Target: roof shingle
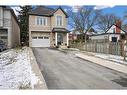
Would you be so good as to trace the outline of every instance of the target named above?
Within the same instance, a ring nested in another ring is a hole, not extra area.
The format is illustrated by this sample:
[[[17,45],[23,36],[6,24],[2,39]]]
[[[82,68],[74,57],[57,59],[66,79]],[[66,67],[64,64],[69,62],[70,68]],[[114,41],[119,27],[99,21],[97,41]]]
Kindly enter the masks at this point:
[[[64,14],[67,16],[65,17],[68,17],[67,13],[60,7],[56,9],[45,7],[47,6],[39,6],[30,12],[28,13],[31,15],[45,16],[49,16],[47,17],[53,16],[55,12],[59,9],[61,9]]]
[[[34,10],[32,11],[28,14],[34,15],[47,16],[52,16],[55,10],[54,9],[43,6],[39,6]]]

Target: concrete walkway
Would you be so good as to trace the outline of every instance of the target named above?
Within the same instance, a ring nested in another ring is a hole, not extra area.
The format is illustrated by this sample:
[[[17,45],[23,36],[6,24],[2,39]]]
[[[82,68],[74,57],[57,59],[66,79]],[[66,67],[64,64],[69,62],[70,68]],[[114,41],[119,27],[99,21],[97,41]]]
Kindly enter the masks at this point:
[[[91,61],[92,62],[106,67],[120,72],[125,73],[127,74],[127,66],[120,64],[118,64],[118,63],[107,60],[102,59],[94,56],[93,55],[89,55],[85,53],[80,53],[76,54],[76,56],[88,61]]]

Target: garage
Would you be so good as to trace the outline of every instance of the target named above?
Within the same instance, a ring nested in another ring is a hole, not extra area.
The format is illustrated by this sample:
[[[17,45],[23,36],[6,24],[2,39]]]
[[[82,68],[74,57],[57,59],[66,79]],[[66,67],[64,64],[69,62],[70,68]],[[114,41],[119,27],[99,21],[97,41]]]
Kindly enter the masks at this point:
[[[7,29],[0,29],[0,40],[1,40],[7,45],[8,40],[8,36]]]
[[[50,47],[50,34],[48,33],[32,33],[32,47]]]

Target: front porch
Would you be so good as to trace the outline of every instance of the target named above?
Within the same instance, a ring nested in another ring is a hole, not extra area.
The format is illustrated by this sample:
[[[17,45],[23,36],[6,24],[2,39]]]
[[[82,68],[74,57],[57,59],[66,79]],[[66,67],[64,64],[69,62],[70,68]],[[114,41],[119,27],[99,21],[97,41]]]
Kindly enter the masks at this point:
[[[69,45],[69,41],[68,37],[69,35],[69,31],[67,29],[63,28],[53,28],[52,35],[52,39],[53,37],[52,41],[52,45],[55,47],[68,47]]]

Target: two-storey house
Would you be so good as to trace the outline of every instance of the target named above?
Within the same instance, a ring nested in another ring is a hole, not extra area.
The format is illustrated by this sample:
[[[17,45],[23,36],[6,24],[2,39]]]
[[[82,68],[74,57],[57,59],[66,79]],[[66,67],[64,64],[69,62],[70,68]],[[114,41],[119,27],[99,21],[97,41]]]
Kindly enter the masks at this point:
[[[18,21],[14,12],[13,9],[12,9],[8,6],[0,6],[0,40],[1,40],[6,44],[8,48],[11,48],[16,46],[20,44],[20,30]]]
[[[67,28],[67,20],[68,16],[66,12],[60,7],[56,9],[49,8],[45,6],[39,6],[33,10],[29,13],[29,46],[32,47],[53,47],[61,45],[66,46],[70,45],[68,43],[68,39],[69,41],[68,36],[69,31],[65,28]]]

